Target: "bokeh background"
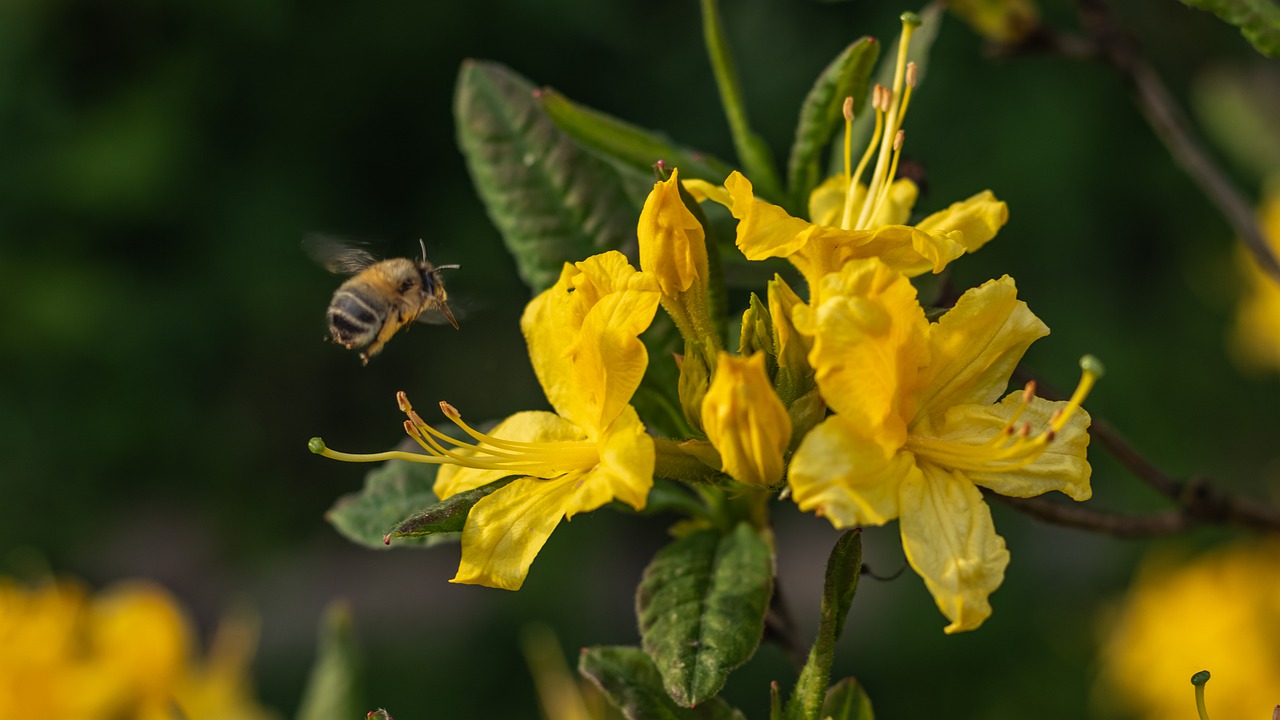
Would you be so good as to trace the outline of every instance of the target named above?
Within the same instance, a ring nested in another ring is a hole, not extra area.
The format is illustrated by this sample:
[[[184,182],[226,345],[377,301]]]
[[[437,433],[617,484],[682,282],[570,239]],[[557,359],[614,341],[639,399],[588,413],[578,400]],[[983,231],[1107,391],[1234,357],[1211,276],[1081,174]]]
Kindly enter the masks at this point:
[[[176,593],[205,633],[233,606],[256,607],[263,632],[254,670],[262,700],[289,717],[302,690],[322,609],[334,598],[350,599],[366,659],[366,703],[405,717],[537,717],[533,687],[518,645],[521,627],[538,620],[556,630],[572,663],[579,646],[636,642],[631,594],[646,561],[665,542],[663,520],[598,512],[558,530],[519,593],[450,585],[457,549],[369,551],[345,542],[322,518],[337,496],[359,489],[365,468],[322,460],[305,449],[314,434],[345,450],[380,450],[401,438],[393,392],[449,401],[476,419],[545,405],[524,357],[517,319],[528,296],[472,188],[457,146],[451,111],[453,81],[464,57],[495,59],[582,102],[729,159],[733,150],[704,51],[696,4],[632,0],[464,3],[233,0],[211,3],[10,0],[0,5],[0,367],[0,570],[22,577],[69,573],[101,587],[124,578],[149,577]],[[926,213],[987,187],[1009,203],[1012,220],[994,243],[953,266],[960,288],[1008,273],[1053,334],[1033,347],[1025,366],[1054,386],[1073,386],[1078,356],[1092,351],[1110,371],[1088,405],[1174,476],[1208,475],[1234,491],[1265,498],[1280,475],[1276,376],[1241,374],[1224,346],[1234,300],[1232,232],[1150,133],[1112,68],[1058,57],[992,58],[969,28],[948,18],[907,123],[907,154],[927,170]],[[993,511],[1014,556],[993,617],[979,632],[950,638],[922,583],[909,572],[892,582],[863,581],[837,656],[836,676],[857,674],[883,717],[1066,718],[1109,715],[1115,707],[1095,690],[1102,619],[1148,550],[1202,548],[1235,536],[1214,528],[1167,541],[1124,541],[1046,526],[998,506]],[[324,338],[323,311],[339,281],[307,260],[299,239],[314,231],[385,241],[388,254],[412,254],[423,237],[435,262],[463,265],[448,278],[451,294],[472,301],[462,329],[420,326],[399,337],[368,367]],[[846,44],[864,33],[891,40],[903,7],[889,3],[743,0],[722,3],[754,123],[782,158],[800,102],[816,73]],[[1123,0],[1114,7],[1186,107],[1207,107],[1216,89],[1266,63],[1230,27],[1170,0]],[[836,531],[785,503],[778,505],[781,582],[806,639],[814,631],[822,565]],[[729,682],[728,698],[760,718],[773,678],[788,686],[794,674],[782,652],[768,645]],[[1094,504],[1131,513],[1160,508],[1163,502],[1096,450]],[[867,532],[868,562],[888,575],[903,562],[895,527]],[[1246,191],[1255,197],[1264,175],[1257,161],[1211,144]],[[1043,8],[1049,23],[1074,29],[1074,8],[1058,1]],[[1247,150],[1227,113],[1216,113],[1212,125]]]

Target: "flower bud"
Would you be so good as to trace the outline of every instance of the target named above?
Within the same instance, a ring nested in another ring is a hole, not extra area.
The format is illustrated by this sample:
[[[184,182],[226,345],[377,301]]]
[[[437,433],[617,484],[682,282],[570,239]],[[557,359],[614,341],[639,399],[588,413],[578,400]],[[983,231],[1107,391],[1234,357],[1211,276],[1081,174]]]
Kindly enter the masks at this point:
[[[703,426],[708,438],[720,453],[724,471],[738,481],[750,485],[774,485],[782,479],[785,452],[791,439],[792,424],[786,409],[774,391],[765,371],[765,356],[761,352],[745,358],[720,353],[714,378],[703,399],[701,413]]]
[[[673,168],[669,179],[655,184],[645,203],[637,227],[641,268],[657,279],[662,295],[662,305],[677,323],[683,337],[690,342],[717,342],[709,305],[709,272],[705,231],[698,219],[682,199],[677,168]]]
[[[774,385],[778,395],[788,408],[801,397],[812,391],[816,386],[813,369],[809,364],[808,356],[813,344],[812,339],[798,332],[791,320],[793,308],[804,303],[781,277],[776,276],[768,285],[769,313],[773,322],[777,368]]]

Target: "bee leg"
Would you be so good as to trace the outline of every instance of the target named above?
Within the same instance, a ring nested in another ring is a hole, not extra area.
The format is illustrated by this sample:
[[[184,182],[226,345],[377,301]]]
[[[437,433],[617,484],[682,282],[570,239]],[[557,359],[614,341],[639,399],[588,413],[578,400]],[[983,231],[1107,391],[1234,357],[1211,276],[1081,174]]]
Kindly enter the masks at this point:
[[[442,300],[440,302],[440,309],[442,313],[455,329],[459,329],[459,326],[453,314],[447,304],[447,303]]]

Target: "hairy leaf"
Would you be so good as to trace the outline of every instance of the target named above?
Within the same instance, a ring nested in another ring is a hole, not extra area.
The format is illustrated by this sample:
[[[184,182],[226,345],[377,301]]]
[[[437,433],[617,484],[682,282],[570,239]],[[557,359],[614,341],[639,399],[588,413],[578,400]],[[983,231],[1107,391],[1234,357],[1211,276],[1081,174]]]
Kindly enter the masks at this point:
[[[1280,6],[1272,0],[1182,0],[1183,3],[1191,7],[1211,12],[1220,19],[1239,28],[1244,37],[1263,55],[1273,58],[1280,57]]]
[[[593,682],[616,708],[631,720],[745,720],[743,715],[719,698],[714,698],[692,709],[677,706],[663,689],[662,679],[649,656],[641,648],[627,647],[596,647],[584,650],[580,658],[579,672]]]
[[[326,519],[343,535],[359,544],[378,549],[386,549],[385,536],[408,517],[437,504],[439,500],[432,490],[438,468],[435,464],[416,463],[400,460],[392,460],[382,464],[368,473],[362,491],[340,497],[326,515]],[[404,544],[417,545],[431,545],[458,539],[458,532],[446,535],[440,534],[410,539]]]
[[[855,678],[845,678],[831,687],[822,708],[821,717],[833,720],[875,720],[870,699]]]
[[[730,165],[707,154],[676,145],[659,133],[643,129],[603,113],[575,103],[553,89],[542,89],[536,93],[542,107],[559,128],[583,146],[652,176],[652,166],[661,159],[668,168],[678,167],[683,178],[699,178],[719,185],[733,169]]]
[[[810,90],[802,105],[788,164],[788,186],[793,205],[803,208],[811,191],[821,182],[821,159],[823,150],[843,123],[843,105],[845,98],[852,97],[854,114],[862,115],[870,83],[870,73],[880,52],[880,44],[873,38],[865,37],[848,46],[821,73]]]
[[[615,169],[579,146],[546,115],[529,81],[499,64],[468,59],[462,66],[455,91],[454,108],[459,143],[476,187],[527,285],[536,293],[557,281],[564,262],[578,261],[602,251],[633,246],[638,208],[629,198]]]
[[[388,537],[397,538],[414,538],[435,536],[441,534],[456,534],[462,532],[467,517],[472,507],[483,498],[511,482],[516,477],[510,476],[469,491],[455,494],[412,515],[398,524]]]
[[[727,534],[715,529],[702,529],[686,535],[660,551],[646,569],[637,594],[637,610],[644,649],[654,661],[668,694],[681,706],[693,708],[719,693],[729,673],[752,656],[761,638],[767,606],[773,590],[773,558],[771,546],[748,523],[741,523]]]

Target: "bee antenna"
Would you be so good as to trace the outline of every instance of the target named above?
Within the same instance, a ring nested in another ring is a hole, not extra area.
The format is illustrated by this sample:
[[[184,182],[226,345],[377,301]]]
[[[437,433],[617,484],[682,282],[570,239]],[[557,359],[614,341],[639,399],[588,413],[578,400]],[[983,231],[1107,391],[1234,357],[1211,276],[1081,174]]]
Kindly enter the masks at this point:
[[[420,248],[422,255],[422,261],[426,261],[425,245],[422,238],[419,239]]]
[[[443,269],[459,269],[461,265],[457,264],[450,264],[448,265],[440,265],[434,267],[438,270]]]

